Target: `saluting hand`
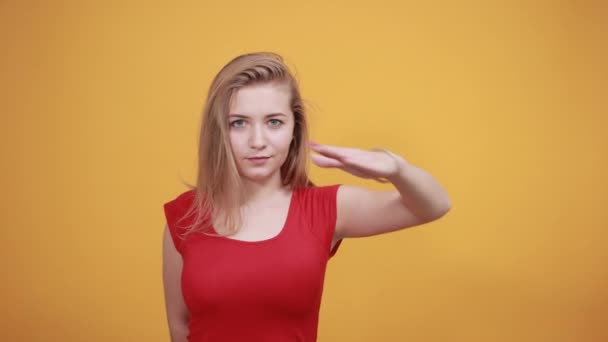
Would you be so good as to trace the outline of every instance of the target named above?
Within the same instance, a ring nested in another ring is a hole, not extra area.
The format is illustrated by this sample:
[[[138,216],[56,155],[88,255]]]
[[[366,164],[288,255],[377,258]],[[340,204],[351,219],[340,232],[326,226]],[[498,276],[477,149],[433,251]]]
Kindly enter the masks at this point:
[[[393,177],[398,176],[402,167],[406,162],[403,158],[385,149],[375,149],[371,151],[359,149],[324,145],[312,142],[309,145],[312,150],[319,154],[311,154],[312,162],[319,167],[328,168],[338,168],[343,170],[358,177],[375,179],[380,182],[386,182]]]

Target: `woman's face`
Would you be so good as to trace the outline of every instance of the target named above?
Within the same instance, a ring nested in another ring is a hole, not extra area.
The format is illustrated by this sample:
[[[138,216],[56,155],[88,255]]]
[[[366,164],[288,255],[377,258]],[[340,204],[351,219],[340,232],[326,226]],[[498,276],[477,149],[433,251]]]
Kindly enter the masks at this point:
[[[234,158],[240,175],[244,180],[255,181],[266,181],[274,177],[280,178],[280,168],[287,158],[294,128],[294,116],[290,107],[290,97],[289,88],[285,85],[273,83],[251,85],[241,88],[234,94],[229,113],[229,136]]]

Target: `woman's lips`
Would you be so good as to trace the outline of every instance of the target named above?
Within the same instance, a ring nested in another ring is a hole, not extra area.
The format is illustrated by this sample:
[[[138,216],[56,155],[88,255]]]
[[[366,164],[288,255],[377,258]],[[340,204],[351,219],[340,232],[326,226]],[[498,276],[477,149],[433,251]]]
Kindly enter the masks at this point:
[[[252,164],[257,165],[261,165],[265,163],[269,158],[270,157],[253,157],[251,158],[247,158]]]

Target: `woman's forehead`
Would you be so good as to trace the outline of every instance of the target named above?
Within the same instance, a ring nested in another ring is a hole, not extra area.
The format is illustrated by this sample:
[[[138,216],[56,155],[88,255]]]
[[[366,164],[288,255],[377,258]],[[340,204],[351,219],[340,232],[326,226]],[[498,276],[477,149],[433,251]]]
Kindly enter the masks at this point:
[[[287,114],[291,113],[290,102],[290,95],[289,90],[285,85],[267,84],[258,84],[244,87],[235,92],[232,99],[230,109],[230,114],[238,114],[244,116],[266,116],[272,114],[276,114],[280,113]]]

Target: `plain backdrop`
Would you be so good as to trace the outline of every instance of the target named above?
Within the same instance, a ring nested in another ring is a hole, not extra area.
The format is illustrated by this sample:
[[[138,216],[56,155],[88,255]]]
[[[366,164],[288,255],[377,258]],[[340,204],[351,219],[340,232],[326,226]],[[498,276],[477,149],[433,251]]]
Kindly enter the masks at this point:
[[[161,239],[165,220],[161,205],[186,190],[180,180],[195,182],[198,132],[206,93],[212,78],[226,62],[241,53],[266,50],[281,53],[296,73],[307,104],[312,138],[320,143],[360,148],[385,147],[432,173],[447,189],[454,205],[450,213],[437,222],[385,235],[344,241],[328,268],[319,324],[319,342],[332,341],[608,341],[608,224],[607,53],[608,10],[602,1],[322,1],[233,1],[0,1],[0,138],[1,240],[0,339],[6,341],[168,341],[161,277]],[[311,165],[311,176],[319,184],[346,183],[387,190],[391,186],[358,179],[339,170],[324,170]]]

